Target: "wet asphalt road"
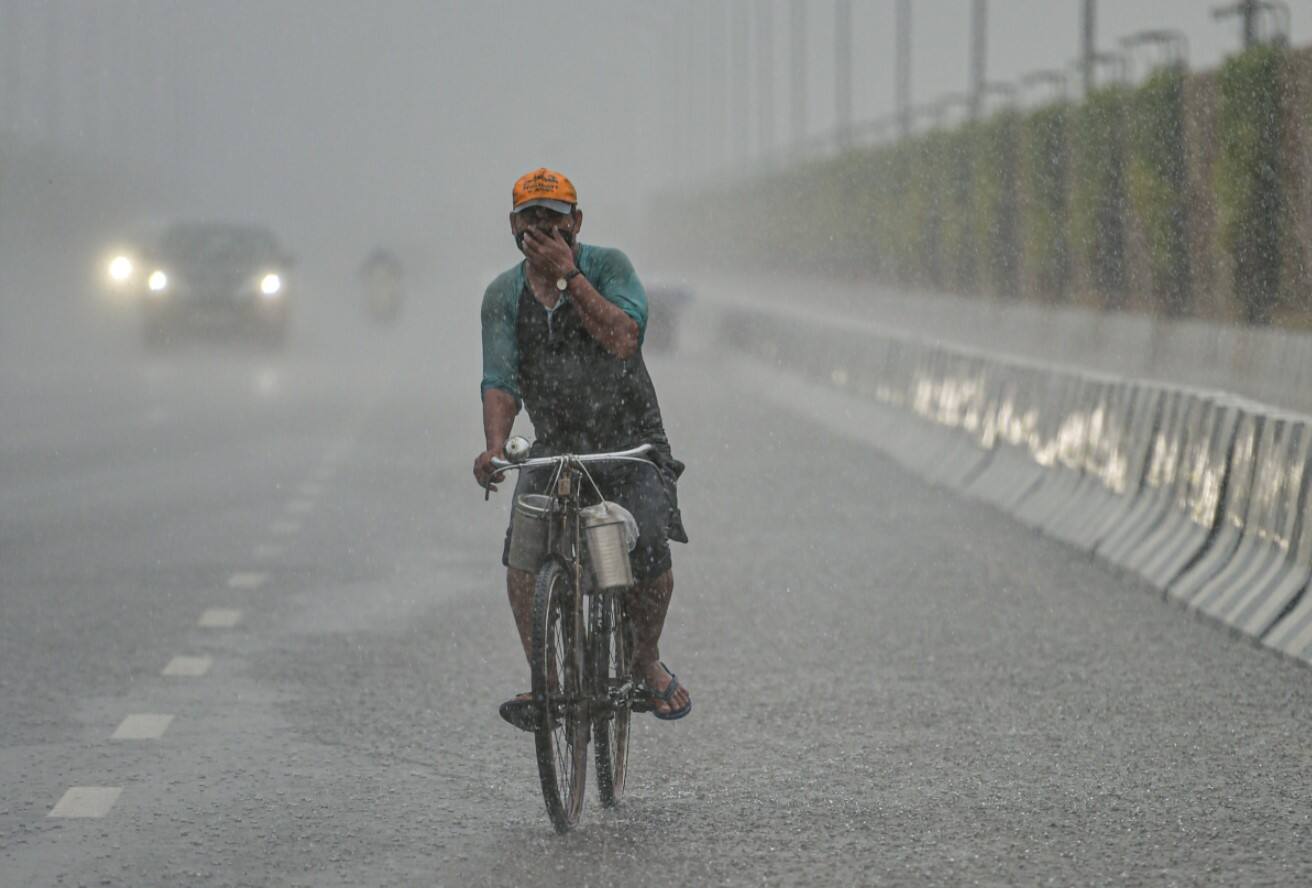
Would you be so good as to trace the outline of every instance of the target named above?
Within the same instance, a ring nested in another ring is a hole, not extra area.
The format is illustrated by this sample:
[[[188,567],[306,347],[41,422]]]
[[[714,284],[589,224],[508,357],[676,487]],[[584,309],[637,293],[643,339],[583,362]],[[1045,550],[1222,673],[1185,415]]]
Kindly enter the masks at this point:
[[[507,503],[485,504],[467,471],[481,440],[476,393],[475,311],[425,317],[395,336],[370,330],[300,341],[282,358],[200,349],[147,361],[125,346],[61,369],[6,367],[0,466],[0,885],[201,885],[1309,884],[1311,672],[1183,614],[1142,587],[986,508],[925,485],[853,438],[766,398],[771,376],[701,351],[649,358],[677,454],[690,464],[680,494],[693,544],[676,548],[676,592],[662,653],[694,694],[695,710],[683,723],[637,722],[626,803],[611,813],[590,800],[581,829],[563,838],[552,833],[538,791],[530,740],[499,721],[495,705],[527,684],[497,566]],[[101,818],[48,817],[70,786],[121,789]],[[158,739],[111,739],[130,714],[173,715]],[[162,675],[174,657],[209,658],[203,675]]]

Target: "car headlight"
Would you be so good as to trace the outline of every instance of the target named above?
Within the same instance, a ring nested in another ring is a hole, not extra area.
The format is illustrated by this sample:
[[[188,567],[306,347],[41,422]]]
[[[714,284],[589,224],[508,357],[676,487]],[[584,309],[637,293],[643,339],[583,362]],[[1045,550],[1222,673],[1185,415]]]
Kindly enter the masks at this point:
[[[272,299],[278,296],[282,289],[282,281],[279,275],[275,273],[268,273],[261,278],[259,286],[260,292],[263,297],[267,299]]]
[[[147,280],[147,285],[150,291],[156,293],[161,293],[168,287],[168,277],[163,271],[157,269],[150,274]]]
[[[116,283],[124,283],[132,276],[133,270],[133,264],[130,258],[125,255],[116,255],[108,264],[107,271],[111,280]]]

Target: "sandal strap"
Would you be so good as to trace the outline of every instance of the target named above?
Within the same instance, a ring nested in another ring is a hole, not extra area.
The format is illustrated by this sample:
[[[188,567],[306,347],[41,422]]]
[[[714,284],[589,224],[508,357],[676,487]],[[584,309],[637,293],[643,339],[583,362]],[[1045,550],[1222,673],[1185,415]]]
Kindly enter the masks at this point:
[[[653,692],[654,697],[666,703],[670,702],[674,695],[678,690],[680,686],[676,675],[662,662],[658,663],[670,678],[670,680],[663,692]]]

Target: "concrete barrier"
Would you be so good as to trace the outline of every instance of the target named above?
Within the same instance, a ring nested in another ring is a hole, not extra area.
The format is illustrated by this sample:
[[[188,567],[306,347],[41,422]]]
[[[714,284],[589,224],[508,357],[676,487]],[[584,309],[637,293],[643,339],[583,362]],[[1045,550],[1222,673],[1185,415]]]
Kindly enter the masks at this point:
[[[1244,630],[1261,638],[1262,643],[1283,653],[1306,660],[1312,659],[1312,598],[1307,592],[1312,573],[1312,494],[1309,490],[1309,472],[1305,469],[1302,479],[1297,536],[1293,540],[1292,554],[1285,574],[1277,580],[1263,598],[1263,604],[1241,618]],[[1305,428],[1304,439],[1312,435]]]
[[[1297,418],[1281,417],[1282,441],[1262,482],[1260,495],[1266,506],[1247,536],[1251,541],[1252,553],[1236,573],[1227,577],[1219,577],[1194,599],[1193,606],[1247,634],[1261,639],[1307,584],[1310,548],[1296,546],[1298,533],[1308,533],[1308,544],[1312,547],[1312,530],[1300,513],[1300,505],[1306,497],[1307,469],[1312,442],[1312,426]]]
[[[1058,503],[1042,522],[1043,532],[1051,536],[1059,536],[1058,531],[1094,512],[1102,505],[1105,489],[1102,478],[1109,452],[1114,445],[1121,406],[1120,397],[1120,384],[1114,380],[1097,379],[1094,397],[1096,404],[1090,415],[1083,452],[1078,464],[1079,476],[1069,497]]]
[[[1013,515],[1031,527],[1041,528],[1047,516],[1069,500],[1082,478],[1081,467],[1088,438],[1088,428],[1098,385],[1095,381],[1081,375],[1059,374],[1060,390],[1052,400],[1052,422],[1049,426],[1050,432],[1038,457],[1041,464],[1048,468],[1041,483],[1031,494],[1015,504],[1012,510]]]
[[[1240,417],[1228,471],[1225,501],[1218,531],[1207,553],[1169,584],[1167,592],[1170,596],[1184,603],[1194,602],[1201,591],[1213,584],[1218,576],[1228,578],[1246,566],[1252,554],[1253,533],[1268,506],[1262,494],[1270,480],[1269,475],[1279,464],[1278,449],[1283,443],[1283,427],[1279,420],[1270,420],[1259,412],[1247,411]]]
[[[961,488],[966,494],[1001,507],[1010,502],[1022,499],[1042,481],[1044,470],[1032,457],[1033,444],[1038,434],[1038,395],[1043,384],[1042,374],[1036,369],[1029,367],[1008,367],[1000,375],[997,405],[982,440],[992,453],[988,464]]]
[[[1108,513],[1118,508],[1122,503],[1116,492],[1116,486],[1126,470],[1127,456],[1136,404],[1136,386],[1125,381],[1110,381],[1106,383],[1099,431],[1086,452],[1084,479],[1071,500],[1049,518],[1044,529],[1048,535],[1082,547],[1090,528],[1099,524]],[[1143,467],[1139,462],[1140,475],[1135,477],[1136,489]]]
[[[1138,567],[1141,575],[1155,586],[1164,589],[1196,560],[1204,554],[1215,533],[1226,482],[1226,475],[1240,412],[1239,405],[1232,401],[1211,403],[1205,419],[1200,444],[1190,469],[1183,509],[1183,520],[1176,531]]]
[[[1167,394],[1165,419],[1154,439],[1149,468],[1134,509],[1096,545],[1095,553],[1113,563],[1124,565],[1125,560],[1162,521],[1171,510],[1173,493],[1183,456],[1187,427],[1202,409],[1202,398],[1193,393],[1173,389]]]
[[[1312,661],[1312,470],[1312,419],[1218,393],[1102,375],[994,355],[892,331],[824,322],[751,308],[725,310],[720,341],[751,357],[879,407],[890,419],[870,437],[901,464],[934,482],[997,506],[1025,523],[1139,575],[1174,600],[1286,654]],[[1278,362],[1310,350],[1304,337],[1276,341],[1278,356],[1249,355],[1263,373],[1276,371]],[[1193,345],[1231,356],[1248,354],[1242,341],[1219,341],[1241,333],[1206,330]],[[1300,367],[1290,378],[1312,382],[1312,371]]]

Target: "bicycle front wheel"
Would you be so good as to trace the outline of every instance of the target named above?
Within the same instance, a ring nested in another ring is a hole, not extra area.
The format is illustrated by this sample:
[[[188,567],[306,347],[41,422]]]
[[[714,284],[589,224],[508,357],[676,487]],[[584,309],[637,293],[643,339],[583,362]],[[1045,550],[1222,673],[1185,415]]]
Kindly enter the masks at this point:
[[[532,691],[537,717],[535,741],[541,785],[548,812],[557,832],[566,832],[579,820],[583,806],[590,725],[583,670],[584,641],[581,603],[568,571],[561,562],[552,558],[537,573],[533,606],[532,658]]]
[[[624,596],[622,591],[598,592],[592,594],[591,632],[593,685],[597,703],[593,715],[593,725],[598,792],[603,806],[614,806],[622,796],[626,775],[633,686],[633,680],[630,662],[632,654],[630,629],[624,610]]]

